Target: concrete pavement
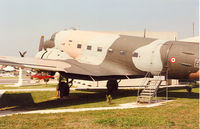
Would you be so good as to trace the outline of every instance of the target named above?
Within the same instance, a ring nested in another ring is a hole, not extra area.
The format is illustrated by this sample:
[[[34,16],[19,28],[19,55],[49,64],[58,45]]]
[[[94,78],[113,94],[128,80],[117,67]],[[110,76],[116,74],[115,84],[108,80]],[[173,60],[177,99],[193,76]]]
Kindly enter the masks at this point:
[[[18,79],[0,79],[0,84],[14,84],[18,82]]]
[[[146,104],[138,104],[134,102],[135,103],[131,103],[119,104],[119,106],[113,107],[101,107],[91,108],[87,108],[71,109],[64,109],[48,110],[42,110],[26,111],[1,111],[0,113],[0,117],[10,116],[20,114],[42,114],[55,113],[59,113],[74,112],[91,111],[104,110],[108,110],[125,109],[130,109],[142,107],[148,108],[151,107],[159,106],[165,104],[165,103],[173,101],[174,100],[166,100],[168,101],[164,100],[166,101],[156,102],[158,103]]]

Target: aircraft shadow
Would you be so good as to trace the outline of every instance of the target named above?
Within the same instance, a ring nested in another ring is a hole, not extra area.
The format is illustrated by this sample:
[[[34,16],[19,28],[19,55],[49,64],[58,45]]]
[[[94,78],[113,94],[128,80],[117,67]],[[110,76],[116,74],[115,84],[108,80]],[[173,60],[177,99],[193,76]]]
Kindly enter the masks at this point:
[[[10,93],[8,94],[4,94],[0,100],[0,108],[11,107],[18,107],[22,106],[21,107],[25,106],[29,106],[34,104],[34,101],[31,94],[29,93],[21,93],[17,94],[13,93],[12,94]]]
[[[65,99],[55,99],[42,102],[38,103],[34,103],[34,101],[30,93],[12,94],[6,95],[8,94],[3,95],[2,99],[1,97],[2,102],[0,102],[1,106],[1,108],[9,107],[13,106],[14,108],[7,110],[38,110],[55,108],[59,108],[63,107],[79,105],[92,103],[101,102],[105,102],[106,105],[106,90],[101,90],[94,93],[70,93],[70,94],[69,98]],[[113,96],[113,100],[114,99],[125,97],[133,96],[137,96],[137,91],[135,90],[121,90],[114,92]],[[10,98],[14,97],[19,100],[13,103],[12,104],[12,100],[8,99],[9,98],[4,99],[4,97],[8,97]],[[89,90],[92,92],[94,92],[94,90]],[[5,99],[6,100],[8,100],[8,102],[5,102]]]
[[[183,98],[194,99],[199,99],[199,93],[198,93],[190,92],[192,93],[184,92],[178,92],[172,91],[174,92],[170,91],[169,90],[168,95],[169,99]],[[166,92],[164,91],[165,92],[158,93],[158,97],[166,97]]]
[[[71,106],[86,104],[100,102],[105,102],[104,107],[106,103],[106,90],[100,90],[102,91],[97,91],[94,93],[71,93],[68,99],[55,99],[42,102],[38,103],[34,103],[34,101],[30,93],[12,94],[6,94],[1,98],[0,105],[1,108],[11,107],[15,107],[11,109],[8,110],[38,110],[56,108],[60,108],[64,107]],[[169,99],[183,98],[198,99],[199,99],[199,93],[189,93],[185,91],[181,92],[169,91]],[[113,99],[122,98],[122,97],[137,96],[137,90],[118,90],[112,95]],[[164,97],[166,96],[165,92],[160,92],[159,94],[158,92],[158,97]],[[4,100],[3,97],[8,97],[8,98]],[[6,103],[5,100],[8,100]],[[94,92],[94,91],[95,90],[91,91]]]

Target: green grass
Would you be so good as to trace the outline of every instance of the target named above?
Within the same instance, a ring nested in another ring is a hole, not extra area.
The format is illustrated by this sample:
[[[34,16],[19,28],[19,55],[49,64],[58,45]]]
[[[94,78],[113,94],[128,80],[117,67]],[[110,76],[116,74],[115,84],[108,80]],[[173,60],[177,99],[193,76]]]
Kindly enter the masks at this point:
[[[121,110],[97,111],[93,111],[70,113],[48,114],[36,114],[18,115],[8,116],[0,118],[0,128],[6,128],[4,129],[15,128],[28,128],[32,129],[37,128],[103,128],[107,129],[112,128],[153,128],[151,129],[160,128],[165,128],[169,129],[173,128],[188,129],[199,129],[199,88],[195,88],[191,94],[187,93],[186,90],[176,90],[170,91],[169,96],[170,99],[176,100],[157,107],[147,108],[140,108]],[[132,102],[136,101],[136,92],[129,90],[121,90],[116,92],[113,98],[112,105],[108,105],[105,101],[105,95],[104,91],[94,91],[90,92],[86,91],[72,91],[69,99],[65,100],[56,100],[51,97],[55,97],[55,92],[17,92],[15,93],[7,92],[0,101],[1,105],[13,107],[15,106],[15,108],[11,110],[26,109],[47,109],[70,108],[74,108],[111,106],[120,104],[121,103]],[[165,93],[160,93],[158,98],[163,98]],[[8,104],[13,103],[10,105]]]

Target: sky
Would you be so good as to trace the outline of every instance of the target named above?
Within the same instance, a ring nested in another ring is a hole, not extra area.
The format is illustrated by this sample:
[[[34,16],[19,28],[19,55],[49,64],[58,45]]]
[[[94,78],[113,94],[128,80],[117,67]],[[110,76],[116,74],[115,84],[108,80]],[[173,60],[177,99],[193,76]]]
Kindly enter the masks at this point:
[[[143,31],[145,27],[149,31],[178,32],[178,39],[192,37],[192,24],[194,21],[195,27],[195,35],[199,35],[199,0],[0,0],[0,56],[19,56],[18,51],[27,51],[27,56],[33,56],[37,53],[41,34],[45,36],[45,39],[49,39],[52,34],[58,31],[71,28],[71,27],[80,28],[81,30],[110,31]]]

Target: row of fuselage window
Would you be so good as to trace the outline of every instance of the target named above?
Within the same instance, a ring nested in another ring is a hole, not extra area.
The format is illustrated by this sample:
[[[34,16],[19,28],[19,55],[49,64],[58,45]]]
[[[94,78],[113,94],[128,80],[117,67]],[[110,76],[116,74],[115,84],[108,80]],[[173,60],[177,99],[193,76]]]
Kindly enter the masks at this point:
[[[101,47],[97,47],[97,52],[102,52],[103,48]],[[88,50],[92,50],[92,46],[90,45],[88,45],[86,49]],[[77,48],[81,49],[82,48],[82,44],[77,44]],[[138,53],[134,52],[133,55],[133,57],[138,57]],[[125,51],[120,51],[120,55],[125,55]],[[108,49],[108,52],[113,53],[113,49]]]
[[[92,46],[90,45],[88,45],[86,49],[88,50],[92,50]],[[98,47],[97,50],[98,52],[102,52],[103,48],[102,50],[102,47]],[[82,44],[77,44],[77,48],[81,49],[82,48]]]

